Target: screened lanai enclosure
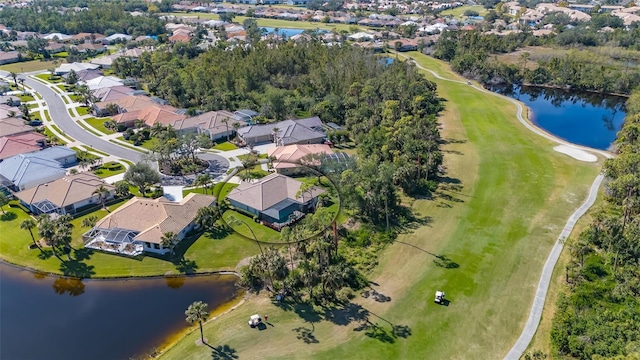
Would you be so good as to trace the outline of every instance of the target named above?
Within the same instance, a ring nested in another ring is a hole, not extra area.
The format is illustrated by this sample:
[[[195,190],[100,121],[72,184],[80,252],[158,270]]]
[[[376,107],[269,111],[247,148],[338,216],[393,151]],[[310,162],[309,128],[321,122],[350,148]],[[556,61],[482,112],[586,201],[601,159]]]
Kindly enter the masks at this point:
[[[102,251],[121,254],[129,256],[137,256],[143,253],[143,245],[134,239],[139,233],[131,230],[116,228],[103,229],[95,227],[83,234],[83,240],[85,248],[89,248]]]

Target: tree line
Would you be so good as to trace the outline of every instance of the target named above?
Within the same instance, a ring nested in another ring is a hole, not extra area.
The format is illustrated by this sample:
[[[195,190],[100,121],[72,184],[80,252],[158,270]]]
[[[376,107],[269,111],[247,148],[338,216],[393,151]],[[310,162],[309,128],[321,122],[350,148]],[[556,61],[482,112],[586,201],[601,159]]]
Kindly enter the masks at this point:
[[[22,8],[6,7],[0,12],[0,22],[15,31],[29,31],[43,33],[61,32],[67,34],[75,34],[83,32],[94,33],[100,33],[108,36],[115,33],[125,33],[133,36],[165,34],[164,21],[153,15],[133,17],[126,9],[124,5],[110,2],[88,3],[88,9],[75,11],[71,10],[61,11],[46,2],[35,2],[31,6]]]
[[[576,239],[568,244],[571,259],[565,270],[566,290],[559,298],[551,332],[553,349],[558,355],[581,359],[607,359],[638,358],[640,354],[640,117],[640,91],[635,91],[627,103],[627,117],[616,142],[618,157],[606,161],[604,168],[606,178],[604,207],[594,215],[594,220]]]

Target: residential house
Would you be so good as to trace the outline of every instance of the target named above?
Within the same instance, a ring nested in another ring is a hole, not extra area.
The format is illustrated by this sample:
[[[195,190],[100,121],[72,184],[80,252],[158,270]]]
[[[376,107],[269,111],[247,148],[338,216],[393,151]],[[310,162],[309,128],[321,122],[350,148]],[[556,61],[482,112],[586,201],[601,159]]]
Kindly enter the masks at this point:
[[[99,76],[101,77],[94,78],[90,80],[84,81],[85,85],[91,90],[95,90],[105,88],[119,86],[123,86],[123,82],[119,78],[112,76]]]
[[[52,33],[42,36],[43,39],[58,41],[64,41],[71,40],[72,38],[72,36],[66,34],[58,33]]]
[[[71,40],[77,43],[82,43],[87,41],[96,42],[100,42],[105,36],[101,34],[97,33],[79,33],[77,34],[72,36]]]
[[[316,187],[301,192],[302,182],[281,174],[274,173],[254,182],[243,182],[226,196],[232,206],[244,212],[257,216],[259,220],[272,224],[282,224],[313,210],[317,203],[318,196],[326,191]]]
[[[80,173],[73,175],[69,175],[62,178],[33,187],[16,193],[15,197],[19,199],[21,203],[35,214],[49,213],[66,214],[73,214],[82,208],[91,205],[100,204],[101,200],[107,201],[114,198],[115,194],[115,187],[106,183],[92,173]],[[108,191],[104,194],[97,194],[95,190],[102,186]]]
[[[21,99],[18,97],[11,95],[4,95],[0,96],[0,104],[5,104],[12,107],[17,107],[21,105]]]
[[[324,142],[325,134],[322,128],[322,121],[317,117],[294,120],[287,120],[271,124],[251,125],[237,130],[238,137],[246,144],[255,144],[269,142],[273,142],[280,146],[295,144],[318,144]]]
[[[179,202],[172,202],[164,197],[153,199],[134,197],[98,222],[95,227],[83,235],[86,247],[135,256],[145,251],[160,254],[166,254],[171,249],[161,245],[164,234],[171,232],[177,235],[177,241],[182,240],[188,232],[197,227],[195,220],[198,209],[210,206],[216,201],[216,197],[190,193]]]
[[[179,120],[172,124],[173,128],[181,132],[196,132],[200,134],[204,133],[214,141],[220,139],[227,137],[233,137],[235,134],[235,129],[234,124],[239,124],[235,126],[243,127],[247,125],[246,121],[239,120],[235,119],[233,113],[226,111],[211,111],[199,115]]]
[[[320,157],[323,157],[334,154],[334,153],[330,146],[325,144],[296,144],[292,145],[275,147],[268,150],[268,153],[269,158],[273,158],[273,167],[277,173],[287,175],[292,175],[300,172],[301,168],[304,168],[304,165],[321,165],[308,163],[310,161],[309,157],[316,155]],[[314,159],[317,163],[320,159]]]
[[[120,33],[116,33],[116,34],[111,35],[101,39],[101,42],[106,45],[111,45],[120,42],[126,42],[131,40],[132,36]]]
[[[108,104],[114,104],[118,109],[118,113],[140,110],[146,107],[151,106],[155,104],[148,96],[132,95],[128,95],[126,96],[111,100],[97,102],[93,104],[94,113],[98,116],[104,116],[109,115],[107,110]],[[115,87],[113,88],[121,89],[121,87]],[[101,89],[96,92],[98,92],[105,89]]]
[[[67,46],[64,44],[59,43],[54,41],[53,41],[43,48],[49,53],[52,54],[56,54],[67,50]]]
[[[143,121],[145,125],[150,127],[157,123],[164,125],[169,125],[186,118],[186,115],[176,113],[176,108],[166,105],[152,105],[142,109],[124,112],[114,116],[111,118],[117,123],[132,128],[137,120]]]
[[[78,72],[74,73],[76,74],[76,81],[79,82],[85,82],[105,75],[99,70],[87,69],[89,70],[82,70]],[[61,76],[64,78],[67,79],[68,73]]]
[[[64,177],[66,173],[64,166],[70,165],[76,162],[76,151],[65,147],[51,147],[35,153],[19,154],[3,160],[0,164],[0,184],[17,191],[29,188]]]
[[[33,132],[33,128],[30,126],[25,124],[25,121],[22,119],[12,117],[0,119],[0,137],[15,135],[25,133]]]
[[[77,73],[83,70],[88,70],[90,69],[95,70],[99,68],[99,66],[94,64],[88,63],[83,63],[76,62],[72,63],[68,63],[62,64],[54,70],[55,74],[60,75],[67,74],[72,70]]]
[[[22,54],[18,51],[0,51],[0,65],[18,62],[22,59]]]
[[[45,136],[39,133],[31,131],[13,135],[3,136],[0,137],[0,161],[7,158],[20,154],[38,152],[45,146],[46,138]]]
[[[253,123],[253,118],[259,115],[259,113],[255,111],[248,109],[242,109],[234,112],[234,118],[240,121],[243,121],[248,123],[251,124]]]
[[[106,49],[106,48],[103,44],[97,43],[87,42],[85,42],[75,46],[76,50],[80,53],[92,53],[94,54],[99,53],[103,53]]]
[[[114,101],[121,98],[131,95],[135,90],[125,86],[117,86],[113,87],[98,89],[92,94],[97,98],[99,102],[105,102]]]
[[[395,40],[392,42],[394,46],[395,50],[402,52],[411,51],[416,51],[418,48],[418,44],[416,40],[414,39],[410,39],[402,38],[404,39],[399,39]]]
[[[23,115],[19,107],[11,106],[1,103],[0,104],[0,119],[9,118],[13,117],[16,118],[21,118]]]

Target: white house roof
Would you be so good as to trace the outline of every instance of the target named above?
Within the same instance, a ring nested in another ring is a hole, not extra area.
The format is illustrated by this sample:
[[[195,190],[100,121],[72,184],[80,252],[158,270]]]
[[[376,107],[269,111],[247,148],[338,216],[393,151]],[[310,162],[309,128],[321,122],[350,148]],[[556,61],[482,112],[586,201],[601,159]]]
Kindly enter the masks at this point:
[[[356,40],[361,40],[366,39],[370,40],[374,39],[374,35],[367,33],[363,32],[359,32],[348,36],[349,39]]]
[[[90,90],[95,90],[99,89],[120,86],[124,86],[123,82],[119,79],[115,77],[111,76],[102,76],[86,81],[85,83]]]
[[[109,41],[125,40],[128,41],[132,39],[132,36],[120,33],[117,33],[106,37],[105,39]]]
[[[9,158],[0,163],[0,175],[15,185],[17,187],[21,189],[23,184],[27,184],[43,178],[45,182],[53,177],[61,178],[65,176],[66,171],[59,162],[39,156],[38,153],[30,153],[28,154],[20,154]]]
[[[74,72],[78,72],[83,70],[87,70],[91,69],[94,70],[99,68],[99,65],[88,63],[81,63],[76,62],[72,63],[66,63],[61,65],[57,68],[55,70],[56,73],[69,73],[72,69]]]
[[[56,38],[60,40],[66,40],[72,38],[72,37],[73,36],[60,33],[51,33],[44,36],[43,37],[44,39],[51,40]]]

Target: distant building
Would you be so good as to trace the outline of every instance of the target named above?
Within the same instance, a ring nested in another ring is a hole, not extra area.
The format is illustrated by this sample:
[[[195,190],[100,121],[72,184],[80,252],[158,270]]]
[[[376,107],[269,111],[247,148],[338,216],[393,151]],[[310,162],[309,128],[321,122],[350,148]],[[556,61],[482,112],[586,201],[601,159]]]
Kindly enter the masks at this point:
[[[19,61],[23,58],[22,57],[21,53],[17,51],[10,51],[6,52],[4,51],[0,51],[0,65],[5,64],[14,63]]]
[[[325,134],[322,128],[322,121],[317,117],[303,119],[282,121],[270,124],[252,125],[238,129],[237,133],[240,139],[247,144],[256,144],[269,142],[273,142],[280,146],[295,144],[318,144],[323,142],[325,138]]]
[[[231,137],[235,135],[235,126],[243,127],[247,125],[247,121],[238,120],[235,118],[233,113],[226,111],[211,111],[195,116],[179,120],[173,123],[173,128],[181,132],[196,132],[200,134],[204,133],[214,141],[220,139],[227,137]]]

